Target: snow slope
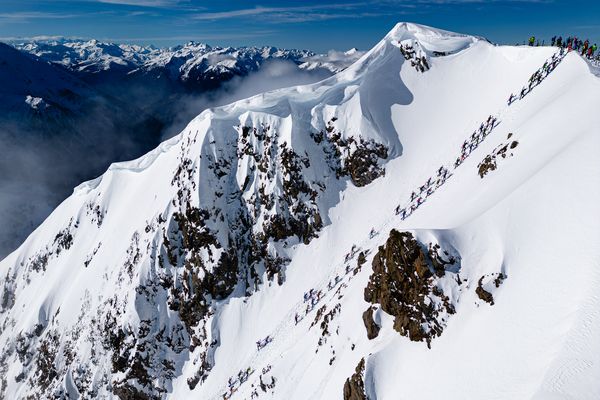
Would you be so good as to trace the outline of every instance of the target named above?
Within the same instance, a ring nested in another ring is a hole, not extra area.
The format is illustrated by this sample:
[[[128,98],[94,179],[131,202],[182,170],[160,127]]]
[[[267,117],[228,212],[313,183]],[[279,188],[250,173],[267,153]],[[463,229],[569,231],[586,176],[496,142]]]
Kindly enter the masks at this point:
[[[403,22],[348,69],[320,83],[269,92],[200,114],[183,132],[137,160],[112,165],[102,177],[80,185],[14,253],[0,263],[0,371],[0,394],[7,398],[38,397],[162,398],[393,399],[597,399],[600,395],[600,344],[596,339],[600,330],[600,229],[600,170],[595,154],[600,138],[593,116],[600,103],[600,83],[576,53],[556,59],[555,68],[522,98],[507,106],[508,95],[519,92],[533,74],[557,53],[554,48],[496,46],[477,38]],[[417,241],[404,241],[426,260],[414,268],[394,256],[394,230],[412,232]],[[398,286],[408,304],[394,319],[381,303],[364,301],[375,291],[385,294]],[[455,169],[462,145],[492,114],[498,121]],[[405,219],[398,212],[430,177],[437,181],[430,195]],[[408,273],[386,287],[381,262],[391,272],[395,262]],[[378,335],[368,340],[365,316],[371,314]],[[495,167],[481,173],[480,163],[495,153]],[[441,165],[449,170],[444,180],[435,175]],[[427,250],[428,243],[439,244],[441,254]],[[439,269],[435,254],[449,261]]]

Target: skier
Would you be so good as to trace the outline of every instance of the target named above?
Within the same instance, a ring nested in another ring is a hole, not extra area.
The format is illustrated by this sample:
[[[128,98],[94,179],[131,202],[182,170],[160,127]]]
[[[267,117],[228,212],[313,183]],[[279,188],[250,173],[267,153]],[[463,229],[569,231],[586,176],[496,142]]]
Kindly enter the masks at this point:
[[[400,216],[403,221],[406,217],[406,209],[402,209],[401,212]]]
[[[583,46],[582,55],[586,53],[589,46],[589,41],[587,38],[586,41],[585,41]]]
[[[520,98],[522,99],[524,98],[526,94],[527,88],[524,87],[524,89],[523,87],[520,93]]]
[[[416,197],[416,195],[414,191],[413,191],[411,195],[410,201],[413,201]]]
[[[529,46],[534,46],[535,41],[535,37],[533,36],[532,35],[529,39]]]
[[[511,105],[513,101],[514,97],[515,98],[514,94],[511,93],[511,94],[508,100],[508,105]]]

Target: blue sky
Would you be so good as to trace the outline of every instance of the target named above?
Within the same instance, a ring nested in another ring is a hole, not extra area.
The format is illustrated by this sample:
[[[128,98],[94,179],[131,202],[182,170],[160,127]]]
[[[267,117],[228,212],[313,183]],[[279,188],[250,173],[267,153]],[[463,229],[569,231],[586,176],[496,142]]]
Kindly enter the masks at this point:
[[[600,0],[562,0],[336,0],[306,1],[180,0],[0,0],[0,41],[17,37],[56,36],[91,38],[113,41],[168,46],[193,40],[217,45],[272,45],[280,47],[306,48],[321,51],[352,48],[368,49],[399,21],[415,22],[455,31],[484,36],[495,42],[513,44],[524,40],[531,35],[548,38],[555,34],[574,34],[600,41]]]

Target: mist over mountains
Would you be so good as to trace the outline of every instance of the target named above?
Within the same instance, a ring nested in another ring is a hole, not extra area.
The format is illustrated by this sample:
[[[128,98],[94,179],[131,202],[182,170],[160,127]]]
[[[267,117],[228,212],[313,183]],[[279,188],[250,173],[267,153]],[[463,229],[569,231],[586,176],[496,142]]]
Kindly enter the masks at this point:
[[[0,143],[5,154],[0,160],[0,222],[5,227],[0,234],[0,259],[13,249],[81,182],[98,176],[113,162],[133,159],[156,147],[160,141],[177,133],[196,115],[204,109],[224,104],[268,90],[318,81],[346,67],[362,53],[354,51],[347,53],[333,52],[328,55],[317,55],[309,51],[276,49],[272,47],[254,48],[221,48],[192,42],[169,49],[99,42],[95,40],[72,40],[62,39],[12,43],[13,47],[0,43],[0,79],[2,83],[0,109]]]

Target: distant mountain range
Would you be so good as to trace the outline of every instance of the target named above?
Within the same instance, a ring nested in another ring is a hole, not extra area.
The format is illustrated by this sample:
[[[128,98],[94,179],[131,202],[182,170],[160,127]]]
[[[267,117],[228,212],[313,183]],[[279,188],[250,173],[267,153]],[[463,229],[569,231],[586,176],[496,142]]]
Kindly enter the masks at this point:
[[[323,69],[332,73],[336,73],[344,69],[364,53],[355,49],[345,52],[331,52],[327,54],[317,54],[309,50],[281,49],[273,47],[215,47],[202,43],[190,42],[183,45],[167,48],[101,42],[97,40],[73,40],[64,39],[14,43],[14,47],[54,63],[59,64],[74,72],[102,77],[109,73],[123,75],[149,75],[154,78],[166,77],[172,81],[179,82],[195,89],[197,84],[204,88],[214,87],[219,81],[239,75],[246,75],[259,69],[263,63],[270,61],[290,61],[307,70]]]
[[[181,46],[163,49],[147,46],[107,43],[94,40],[39,40],[0,45],[0,142],[6,153],[0,160],[0,222],[5,227],[0,234],[0,259],[22,241],[78,183],[98,176],[111,162],[133,159],[156,147],[163,138],[178,133],[189,120],[205,108],[230,102],[265,90],[321,80],[343,69],[362,54],[356,51],[318,55],[308,50],[288,50],[271,47],[217,47],[191,42]]]

